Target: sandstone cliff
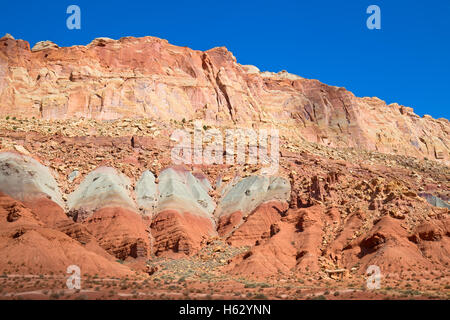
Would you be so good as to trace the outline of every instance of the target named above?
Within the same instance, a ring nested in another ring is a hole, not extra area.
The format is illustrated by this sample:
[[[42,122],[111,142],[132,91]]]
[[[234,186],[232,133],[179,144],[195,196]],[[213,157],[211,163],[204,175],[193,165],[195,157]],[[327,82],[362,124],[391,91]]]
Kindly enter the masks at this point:
[[[49,41],[40,42],[31,51],[28,42],[6,36],[0,39],[0,117],[15,116],[23,118],[66,119],[83,117],[99,119],[134,118],[149,118],[160,121],[202,119],[211,124],[227,124],[262,126],[275,126],[281,130],[312,142],[334,147],[353,147],[373,151],[449,161],[449,138],[450,126],[447,119],[434,119],[429,116],[419,117],[410,108],[394,104],[389,105],[377,98],[358,98],[345,89],[326,85],[316,80],[309,80],[283,71],[279,73],[261,72],[255,67],[238,64],[234,56],[224,47],[211,49],[204,52],[171,45],[165,40],[152,37],[137,38],[127,37],[116,40],[105,38],[96,39],[86,46],[60,47]]]

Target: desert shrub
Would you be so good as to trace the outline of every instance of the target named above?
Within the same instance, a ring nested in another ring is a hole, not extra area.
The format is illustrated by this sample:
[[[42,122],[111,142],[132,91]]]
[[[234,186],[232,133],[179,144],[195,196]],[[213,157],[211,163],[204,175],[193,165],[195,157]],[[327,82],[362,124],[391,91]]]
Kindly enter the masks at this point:
[[[57,293],[52,293],[50,296],[51,299],[55,299],[56,300],[60,298],[60,295]]]

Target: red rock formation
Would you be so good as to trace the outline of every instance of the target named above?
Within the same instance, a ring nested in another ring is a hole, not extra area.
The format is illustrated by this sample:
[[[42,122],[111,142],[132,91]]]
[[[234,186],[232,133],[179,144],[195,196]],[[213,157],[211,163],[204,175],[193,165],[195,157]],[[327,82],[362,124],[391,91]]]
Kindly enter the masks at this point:
[[[79,266],[82,274],[113,276],[119,277],[133,274],[130,269],[113,261],[111,257],[105,257],[93,251],[61,232],[47,226],[45,222],[39,220],[39,215],[21,203],[12,199],[8,196],[0,193],[0,257],[0,268],[4,273],[13,274],[25,274],[42,275],[51,273],[66,274],[67,267],[74,265]]]
[[[23,203],[29,208],[36,214],[40,221],[44,222],[47,225],[51,227],[56,227],[58,224],[66,222],[70,220],[65,213],[63,207],[62,209],[59,205],[47,198],[39,198],[33,201],[24,201]]]
[[[97,211],[83,223],[87,229],[97,240],[100,246],[109,253],[119,259],[125,260],[129,257],[134,258],[142,258],[147,259],[150,253],[150,237],[149,230],[141,217],[136,212],[121,208],[106,207]]]
[[[191,255],[200,249],[204,242],[211,237],[216,235],[215,227],[211,220],[199,215],[186,212],[181,213],[176,210],[164,210],[156,215],[153,219],[151,225],[153,239],[152,251],[157,255],[168,255],[168,256],[180,254]]]
[[[116,41],[105,38],[96,39],[88,45],[60,48],[53,44],[41,46],[38,51],[31,51],[26,41],[2,37],[0,41],[0,115],[54,119],[81,117],[108,119],[124,117],[143,117],[166,120],[203,119],[210,123],[270,123],[279,126],[280,131],[292,134],[292,129],[309,141],[335,147],[355,147],[383,152],[432,158],[442,161],[449,161],[448,143],[450,128],[448,120],[414,115],[413,109],[395,104],[388,105],[376,98],[358,98],[343,88],[334,87],[283,72],[278,73],[260,72],[255,67],[240,65],[226,48],[216,48],[203,52],[171,45],[165,40],[152,37],[137,38],[127,37]]]
[[[403,271],[407,269],[419,272],[429,269],[438,270],[447,268],[445,263],[449,263],[447,247],[448,247],[448,238],[444,239],[436,239],[432,236],[429,238],[427,237],[435,232],[429,232],[422,233],[422,237],[428,238],[430,242],[435,241],[439,242],[432,246],[424,246],[421,248],[416,244],[423,228],[430,230],[430,225],[424,225],[418,228],[415,235],[408,235],[408,233],[401,225],[400,221],[389,216],[385,216],[376,222],[369,232],[360,236],[350,243],[343,251],[344,261],[345,265],[349,268],[357,264],[360,266],[360,272],[364,273],[368,266],[373,265],[377,265],[385,273]]]
[[[330,218],[324,214],[324,208],[319,205],[308,208],[302,209],[289,215],[289,221],[294,222],[296,227],[296,230],[299,231],[298,238],[296,242],[297,254],[296,258],[297,262],[296,266],[297,270],[306,271],[304,270],[316,272],[320,270],[319,258],[321,255],[322,242],[324,233],[323,228],[325,220],[330,220]]]
[[[228,239],[235,245],[253,245],[249,251],[237,257],[224,269],[232,273],[251,275],[258,277],[263,277],[279,273],[288,274],[295,270],[316,272],[320,270],[319,259],[321,255],[321,249],[323,232],[322,228],[325,217],[322,206],[317,206],[296,210],[287,210],[287,205],[275,202],[270,202],[258,207],[248,218]]]
[[[218,229],[219,235],[226,237],[228,243],[235,246],[248,245],[253,246],[262,239],[270,237],[271,233],[275,228],[276,223],[280,221],[282,215],[287,209],[287,203],[283,203],[276,201],[270,201],[261,205],[251,213],[247,215],[244,219],[240,218],[242,214],[238,212],[219,218]]]

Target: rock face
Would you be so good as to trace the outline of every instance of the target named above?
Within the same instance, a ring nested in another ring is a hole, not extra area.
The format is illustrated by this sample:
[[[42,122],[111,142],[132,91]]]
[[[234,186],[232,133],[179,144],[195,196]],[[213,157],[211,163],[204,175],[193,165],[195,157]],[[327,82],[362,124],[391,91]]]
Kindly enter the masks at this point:
[[[67,268],[71,265],[79,266],[82,274],[101,274],[107,276],[121,277],[133,274],[130,269],[113,261],[111,256],[100,254],[81,244],[64,233],[48,226],[42,221],[25,205],[0,192],[0,257],[0,267],[3,273],[40,275],[52,273],[65,275]]]
[[[152,216],[155,210],[158,199],[158,193],[157,186],[155,182],[155,177],[151,171],[145,170],[140,179],[136,182],[136,200],[138,204],[139,208],[143,210],[145,214]]]
[[[61,207],[64,207],[61,194],[57,183],[55,179],[48,168],[44,166],[36,160],[28,156],[3,151],[0,155],[0,191],[9,195],[16,200],[29,202],[44,198],[49,199]]]
[[[135,210],[135,205],[129,195],[130,183],[129,179],[124,174],[118,174],[114,168],[108,167],[101,167],[89,173],[75,191],[68,196],[68,203],[69,211],[76,221],[83,220],[92,213],[104,207],[119,207],[131,210]]]
[[[210,186],[206,185],[202,180],[197,178],[189,171],[181,167],[172,167],[164,170],[160,173],[158,186],[159,194],[157,209],[160,212],[166,210],[174,210],[190,212],[209,219],[212,220],[212,214],[215,208],[215,203],[209,195]]]
[[[96,39],[88,45],[59,48],[51,42],[42,42],[30,50],[28,42],[3,36],[0,40],[0,116],[37,117],[48,119],[83,117],[102,119],[112,119],[124,117],[147,118],[164,120],[203,119],[209,123],[264,124],[280,125],[288,134],[296,133],[309,141],[333,147],[351,147],[439,160],[449,163],[449,122],[445,119],[433,119],[427,115],[421,118],[414,114],[413,109],[395,104],[387,105],[378,98],[359,98],[343,88],[334,87],[284,72],[277,73],[261,72],[255,67],[238,65],[234,56],[225,47],[215,48],[202,52],[172,45],[165,40],[152,37],[137,38],[127,37],[117,41],[105,38]]]
[[[172,167],[164,170],[160,173],[158,186],[159,196],[157,207],[157,213],[151,223],[152,233],[154,238],[153,247],[154,252],[158,255],[162,253],[183,253],[189,255],[199,250],[201,246],[202,242],[215,235],[216,235],[215,222],[212,215],[216,205],[208,193],[210,186],[205,183],[203,177],[198,174],[195,176],[189,171],[181,167]]]
[[[150,237],[148,227],[139,215],[132,211],[117,207],[105,207],[97,211],[85,221],[83,223],[87,229],[97,240],[100,246],[118,259],[125,260],[130,257],[133,258],[148,258],[150,251]]]
[[[288,274],[294,270],[304,273],[308,271],[316,272],[320,269],[319,258],[321,254],[320,248],[323,235],[323,209],[319,206],[302,209],[296,211],[288,210],[286,205],[281,207],[279,202],[269,202],[260,206],[239,229],[231,236],[239,241],[248,240],[248,236],[239,238],[238,234],[253,234],[253,237],[258,236],[259,238],[254,246],[246,253],[235,258],[225,269],[234,274],[243,274],[264,277],[280,273]],[[242,229],[246,229],[250,232],[242,233]]]
[[[237,211],[241,211],[247,214],[264,202],[271,200],[288,201],[290,194],[290,182],[281,177],[251,176],[241,180],[234,185],[230,183],[223,191],[223,196],[220,201],[220,204],[216,212],[216,216],[220,217],[228,215]]]
[[[64,211],[65,205],[58,185],[50,169],[43,165],[38,161],[30,156],[18,154],[10,152],[2,152],[0,155],[0,191],[23,203],[38,214],[40,220],[51,226],[57,226],[63,223],[70,222]]]
[[[401,223],[397,220],[388,216],[385,216],[375,223],[372,229],[367,233],[357,238],[349,244],[343,254],[344,262],[348,264],[359,262],[364,270],[370,265],[377,265],[383,270],[394,271],[401,268],[417,268],[418,265],[422,268],[432,267],[431,263],[423,254],[418,246],[408,239],[408,233],[401,227]],[[444,264],[449,261],[440,261]],[[401,260],[401,266],[398,264]]]
[[[289,200],[290,192],[290,183],[286,179],[279,177],[251,176],[241,180],[235,184],[231,183],[222,191],[223,195],[219,202],[219,205],[216,211],[216,215],[218,219],[218,233],[223,236],[232,234],[229,240],[232,243],[236,238],[241,240],[237,242],[243,243],[254,242],[258,239],[261,232],[254,224],[260,224],[261,222],[252,223],[253,219],[260,220],[259,214],[255,214],[254,211],[257,213],[264,211],[265,213],[261,219],[269,219],[263,223],[263,228],[267,231],[271,224],[275,222],[279,216],[281,211],[286,209],[280,209]],[[271,201],[282,204],[280,208],[276,203],[271,210],[256,209],[263,204],[263,203]],[[246,237],[248,241],[241,241]],[[271,213],[274,217],[270,218]]]
[[[34,52],[35,52],[48,49],[55,48],[59,48],[59,46],[51,41],[41,41],[37,43],[36,43],[34,47],[33,47],[31,51]]]
[[[62,154],[55,157],[54,145],[38,135],[33,142],[17,139],[31,155],[50,144],[51,170],[32,156],[0,151],[0,239],[0,255],[3,259],[0,266],[11,273],[16,269],[33,274],[45,272],[64,272],[68,265],[80,263],[86,272],[116,275],[130,274],[131,270],[119,264],[115,260],[143,271],[147,261],[169,258],[197,259],[206,255],[208,245],[219,239],[222,243],[219,252],[228,248],[237,254],[218,259],[222,274],[239,277],[315,276],[328,277],[327,271],[340,270],[361,276],[369,265],[378,265],[384,272],[401,273],[405,267],[413,272],[448,272],[450,236],[448,209],[436,199],[448,199],[448,167],[434,162],[409,162],[400,156],[392,167],[378,164],[362,164],[358,161],[331,160],[308,154],[282,152],[280,176],[266,176],[255,173],[242,178],[235,174],[235,178],[221,166],[209,168],[206,175],[197,167],[170,166],[150,171],[138,166],[128,151],[124,153],[126,161],[116,161],[117,168],[100,166],[89,172],[79,164],[66,168],[65,174],[57,174],[55,168],[61,171]],[[104,145],[113,146],[105,137],[86,149],[97,149]],[[67,178],[77,167],[82,173],[70,182]],[[146,148],[143,140],[136,138],[134,148]],[[120,138],[119,149],[129,144],[130,138]],[[31,257],[36,252],[41,256],[37,261]],[[130,177],[122,173],[134,171],[135,175]],[[210,181],[226,181],[212,186]],[[130,163],[133,169],[129,169],[122,163]],[[52,265],[45,259],[57,259]],[[9,148],[15,147],[4,138]],[[69,185],[74,189],[70,194],[67,190]]]
[[[65,205],[57,183],[49,169],[38,161],[28,156],[15,154],[8,152],[4,152],[0,154],[0,166],[2,171],[0,175],[0,190],[16,200],[21,201],[21,205],[32,211],[34,218],[47,227],[69,236],[77,241],[87,249],[109,259],[113,259],[98,244],[91,232],[84,226],[71,220],[64,212]],[[14,213],[18,210],[13,209],[13,214],[11,220],[15,221]]]
[[[100,167],[87,175],[75,191],[69,195],[68,200],[69,214],[76,221],[80,221],[97,240],[99,245],[109,253],[119,259],[124,260],[129,257],[136,258],[147,258],[150,253],[150,239],[148,227],[136,211],[136,207],[134,202],[130,196],[131,183],[126,176],[117,172],[114,168],[108,167]]]

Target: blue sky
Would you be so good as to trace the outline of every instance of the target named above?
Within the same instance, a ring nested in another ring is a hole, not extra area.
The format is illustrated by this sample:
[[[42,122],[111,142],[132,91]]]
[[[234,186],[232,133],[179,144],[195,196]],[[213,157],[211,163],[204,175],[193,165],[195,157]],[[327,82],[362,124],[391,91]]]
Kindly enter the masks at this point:
[[[62,46],[88,43],[96,37],[104,36],[117,39],[123,36],[155,36],[167,39],[171,43],[200,50],[206,50],[216,46],[226,46],[236,57],[240,64],[254,64],[261,69],[275,72],[286,70],[304,77],[318,79],[327,84],[345,87],[359,96],[377,96],[389,103],[394,102],[412,107],[418,115],[429,114],[436,118],[450,116],[450,1],[444,0],[410,1],[402,0],[374,0],[316,1],[290,0],[265,1],[241,0],[213,1],[136,1],[132,0],[90,1],[22,1],[4,1],[0,14],[0,33],[11,33],[15,38],[29,41],[31,45],[42,40],[51,40]],[[67,30],[66,25],[66,7],[76,3],[81,9],[81,30]],[[376,3],[381,9],[381,30],[369,30],[366,26],[366,7]]]

